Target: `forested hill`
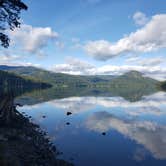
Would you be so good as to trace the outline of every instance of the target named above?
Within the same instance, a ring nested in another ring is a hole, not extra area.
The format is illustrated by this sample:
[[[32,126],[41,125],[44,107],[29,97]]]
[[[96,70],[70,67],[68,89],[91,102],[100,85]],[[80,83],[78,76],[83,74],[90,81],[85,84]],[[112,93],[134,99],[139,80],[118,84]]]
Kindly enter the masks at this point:
[[[39,80],[43,82],[43,81],[53,85],[64,86],[69,86],[86,85],[90,83],[85,79],[80,76],[76,76],[65,74],[60,73],[56,73],[45,70],[39,68],[28,66],[8,66],[2,65],[1,67],[0,65],[0,70],[6,71],[17,74],[21,76],[30,77]]]
[[[20,87],[24,88],[29,87],[39,87],[43,88],[46,87],[50,87],[50,85],[42,82],[38,82],[34,80],[30,80],[29,78],[25,78],[20,76],[15,75],[15,74],[4,71],[1,71],[0,69],[0,87],[11,88],[15,88],[15,87],[19,88]]]
[[[144,87],[153,88],[159,83],[158,81],[151,78],[145,77],[142,73],[135,71],[131,71],[125,74],[120,76],[108,75],[93,75],[88,76],[78,75],[72,75],[60,73],[57,73],[38,68],[29,66],[10,66],[0,65],[0,70],[7,71],[11,73],[15,73],[16,74],[27,78],[28,77],[32,78],[41,82],[45,82],[54,86],[55,87],[86,87],[109,88],[113,88],[128,87],[132,89],[135,88],[139,89]]]

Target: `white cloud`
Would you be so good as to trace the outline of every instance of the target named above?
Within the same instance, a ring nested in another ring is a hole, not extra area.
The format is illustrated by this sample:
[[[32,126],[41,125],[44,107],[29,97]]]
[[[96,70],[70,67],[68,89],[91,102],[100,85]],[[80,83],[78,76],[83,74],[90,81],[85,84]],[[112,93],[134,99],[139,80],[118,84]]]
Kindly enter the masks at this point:
[[[1,59],[1,63],[0,61],[1,64],[4,63],[10,62],[15,60],[20,59],[20,57],[16,55],[10,56],[12,55],[1,55],[0,57]]]
[[[59,73],[57,72],[72,74],[89,74],[90,70],[94,68],[95,67],[87,62],[83,61],[82,61],[76,58],[69,57],[66,59],[66,63],[64,64],[58,64],[53,66],[51,70],[54,70],[52,71]]]
[[[154,78],[160,80],[165,80],[166,78],[166,69],[159,66],[153,66],[149,67],[149,66],[131,65],[116,66],[110,65],[107,65],[100,67],[94,70],[93,74],[110,74],[117,75],[124,74],[124,73],[129,71],[134,70],[141,72],[146,76]]]
[[[65,110],[66,112],[79,113],[85,112],[90,110],[94,108],[95,107],[94,103],[95,105],[95,99],[94,101],[92,100],[88,100],[91,98],[86,97],[88,98],[84,97],[82,98],[80,97],[69,97],[71,98],[67,98],[55,100],[48,102],[57,108],[59,108]]]
[[[31,53],[41,53],[41,49],[43,49],[49,42],[49,41],[54,39],[58,37],[58,33],[53,31],[50,27],[42,28],[44,27],[33,27],[30,25],[23,24],[21,27],[22,28],[18,28],[14,31],[10,31],[10,34],[12,42],[18,46],[22,47],[23,49],[24,50]]]
[[[138,11],[139,12],[137,12],[133,15],[133,19],[136,25],[142,26],[146,24],[148,21],[149,20],[147,16],[143,13]]]
[[[76,58],[69,57],[64,64],[58,64],[53,66],[50,70],[58,73],[62,73],[78,75],[121,75],[132,70],[134,70],[138,71],[142,73],[146,76],[156,79],[161,80],[165,80],[166,78],[166,68],[159,65],[160,63],[164,62],[164,59],[161,57],[159,57],[151,59],[147,59],[145,58],[137,60],[137,64],[135,65],[123,65],[119,66],[115,65],[105,65],[98,67],[85,61],[82,61]]]
[[[85,51],[90,55],[99,60],[107,60],[113,57],[119,56],[119,55],[127,53],[135,52],[142,53],[151,52],[162,48],[166,48],[166,14],[160,14],[152,17],[152,18],[143,28],[139,29],[135,32],[133,32],[127,36],[114,43],[105,40],[91,41],[87,43],[84,47]]]
[[[161,56],[157,57],[152,57],[146,58],[148,57],[144,58],[146,57],[135,56],[133,55],[129,57],[125,60],[128,64],[134,64],[142,66],[148,66],[150,67],[159,66],[164,63],[166,63],[166,62],[165,58]]]
[[[19,60],[23,60],[21,59],[25,56],[21,56],[8,50],[1,50],[0,53],[0,65],[6,65],[7,63],[7,65]]]
[[[147,59],[148,58],[141,59],[137,59],[137,64],[144,66],[149,66],[150,67],[159,65],[164,62],[165,62],[165,58],[161,57],[155,57],[157,58],[153,58],[149,59],[151,58]]]

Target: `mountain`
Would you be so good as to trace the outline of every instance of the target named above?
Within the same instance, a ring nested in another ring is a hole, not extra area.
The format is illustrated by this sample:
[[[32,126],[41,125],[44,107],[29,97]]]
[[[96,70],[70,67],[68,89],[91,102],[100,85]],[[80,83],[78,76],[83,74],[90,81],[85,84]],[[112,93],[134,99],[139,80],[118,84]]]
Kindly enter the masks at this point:
[[[2,70],[12,72],[22,76],[31,77],[41,81],[46,81],[44,82],[51,83],[53,85],[58,85],[62,86],[63,85],[64,87],[68,85],[84,84],[88,84],[88,82],[85,82],[87,81],[83,79],[78,77],[79,76],[74,76],[65,74],[55,73],[45,70],[34,67],[27,66],[29,67],[21,66],[16,66],[18,67],[12,66],[0,66],[0,70]]]
[[[130,87],[136,86],[134,87],[145,86],[143,87],[150,86],[155,86],[160,82],[156,80],[148,77],[146,77],[141,73],[137,71],[131,71],[129,72],[128,72],[120,76],[119,76],[111,81],[111,84],[113,84],[117,86],[130,86],[128,87],[132,86]]]
[[[158,81],[148,77],[143,76],[142,73],[135,71],[131,71],[124,74],[120,76],[105,75],[87,76],[73,75],[58,73],[53,72],[34,67],[28,66],[10,66],[0,65],[0,70],[2,70],[14,73],[18,75],[23,76],[27,78],[32,78],[41,82],[45,82],[51,84],[55,87],[93,87],[98,88],[109,89],[123,88],[125,87],[139,89],[143,87],[154,88],[158,83]]]
[[[148,95],[154,93],[158,90],[158,85],[160,85],[160,82],[149,77],[145,77],[142,73],[135,71],[131,71],[119,76],[107,75],[85,76],[56,73],[34,67],[14,66],[0,66],[0,70],[8,71],[3,75],[5,76],[1,76],[2,79],[10,74],[13,75],[13,73],[16,74],[15,77],[21,76],[21,78],[33,80],[39,80],[36,82],[45,82],[53,85],[51,89],[45,90],[38,93],[34,93],[31,97],[33,96],[37,101],[44,100],[46,101],[50,99],[61,98],[75,96],[120,96],[132,102],[140,100],[144,95]],[[15,82],[12,86],[16,84]]]
[[[135,102],[141,100],[143,96],[151,95],[161,89],[156,88],[159,82],[155,80],[147,77],[145,77],[140,73],[136,71],[132,71],[120,76],[112,78],[107,77],[111,80],[108,83],[104,82],[100,83],[102,82],[93,83],[93,86],[79,87],[74,87],[74,86],[62,88],[63,87],[58,87],[58,88],[53,86],[52,88],[43,90],[38,90],[28,93],[24,94],[24,95],[19,97],[16,99],[16,103],[20,103],[23,105],[25,104],[32,105],[52,100],[57,99],[61,99],[71,97],[83,97],[87,96],[110,97],[122,97],[126,100],[130,101],[131,102]],[[100,79],[100,76],[93,77],[92,75],[93,80],[96,77]],[[91,76],[88,76],[88,80],[89,79],[91,79]],[[87,76],[84,76],[84,78],[87,78]]]
[[[45,82],[50,83],[55,86],[65,87],[68,86],[80,86],[78,87],[87,86],[91,86],[91,84],[101,82],[107,82],[116,76],[86,76],[72,75],[60,73],[57,73],[49,71],[34,67],[28,66],[9,66],[1,65],[0,68],[0,70],[2,70],[10,72],[23,76],[34,78],[40,81],[44,81]]]
[[[3,88],[4,88],[4,87],[8,89],[22,87],[20,88],[35,87],[50,87],[50,85],[42,82],[38,82],[34,80],[31,80],[27,78],[20,76],[17,75],[13,73],[8,73],[10,72],[0,70],[0,87]]]

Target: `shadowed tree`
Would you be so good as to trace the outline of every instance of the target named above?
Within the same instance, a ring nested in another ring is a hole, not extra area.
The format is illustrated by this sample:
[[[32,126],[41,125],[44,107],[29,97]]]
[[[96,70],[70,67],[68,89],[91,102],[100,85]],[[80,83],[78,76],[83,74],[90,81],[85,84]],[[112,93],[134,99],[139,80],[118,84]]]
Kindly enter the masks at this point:
[[[6,30],[11,29],[9,30],[14,30],[15,28],[20,27],[20,16],[21,10],[27,10],[27,6],[20,0],[0,0],[0,45],[6,48],[10,45],[9,44],[10,40],[7,34],[6,35]]]

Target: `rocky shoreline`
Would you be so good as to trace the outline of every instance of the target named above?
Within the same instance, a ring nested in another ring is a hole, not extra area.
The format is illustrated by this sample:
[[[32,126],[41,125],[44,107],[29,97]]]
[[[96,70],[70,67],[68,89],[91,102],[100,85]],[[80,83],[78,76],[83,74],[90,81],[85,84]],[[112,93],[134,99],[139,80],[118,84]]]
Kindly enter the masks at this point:
[[[26,117],[19,113],[13,103],[13,99],[11,98],[5,97],[0,103],[0,165],[3,166],[70,166],[74,165],[65,161],[58,159],[57,160],[58,154],[58,152],[55,146],[53,146],[48,138],[46,133],[42,131],[38,125],[34,124]]]

